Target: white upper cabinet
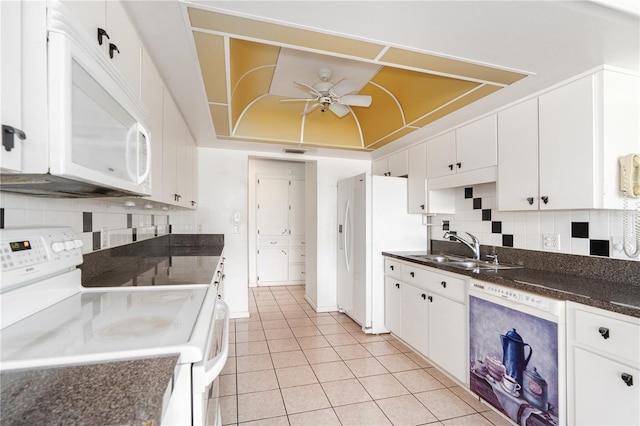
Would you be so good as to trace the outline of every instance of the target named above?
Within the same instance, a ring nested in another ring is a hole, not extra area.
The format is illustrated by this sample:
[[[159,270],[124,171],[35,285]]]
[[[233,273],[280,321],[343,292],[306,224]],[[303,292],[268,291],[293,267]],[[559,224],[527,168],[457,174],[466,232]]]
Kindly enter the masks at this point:
[[[431,139],[426,142],[426,158],[427,170],[426,175],[428,179],[454,174],[456,172],[454,167],[456,162],[456,136],[455,131],[452,131]]]
[[[497,187],[499,210],[537,210],[539,205],[538,182],[538,100],[535,98],[504,110],[498,113],[498,182]]]
[[[426,143],[422,143],[408,149],[408,213],[426,213],[426,207],[425,196],[427,163],[426,150]]]
[[[72,13],[91,39],[97,43],[112,60],[135,94],[140,95],[140,70],[141,44],[136,31],[119,1],[63,1],[64,6]]]
[[[480,169],[497,165],[497,143],[496,116],[492,115],[479,120],[427,141],[427,178],[431,179]]]
[[[618,177],[619,157],[638,151],[639,130],[638,125],[640,94],[638,76],[604,70],[562,86],[539,97],[539,163],[540,209],[578,209],[599,208],[618,209],[622,207]]]
[[[151,178],[152,186],[152,191],[151,200],[161,202],[163,199],[163,89],[163,82],[147,51],[142,51],[141,88],[141,98],[143,103],[148,109],[149,114],[148,125],[152,147],[152,174]]]
[[[377,160],[372,163],[372,174],[380,176],[403,177],[408,175],[408,169],[407,150],[403,150],[381,159]]]

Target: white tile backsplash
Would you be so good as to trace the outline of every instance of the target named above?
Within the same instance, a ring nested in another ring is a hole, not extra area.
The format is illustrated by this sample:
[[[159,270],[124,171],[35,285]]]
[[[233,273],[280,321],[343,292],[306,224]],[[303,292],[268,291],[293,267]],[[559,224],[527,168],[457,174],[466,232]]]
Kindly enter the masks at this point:
[[[196,223],[196,215],[194,211],[175,208],[165,210],[160,206],[149,209],[143,207],[143,203],[137,202],[136,207],[128,208],[124,206],[124,199],[115,198],[105,199],[64,199],[33,197],[23,195],[0,192],[0,207],[4,211],[4,228],[15,228],[41,226],[70,226],[84,244],[83,253],[93,252],[94,233],[107,231],[108,248],[133,243],[133,228],[135,228],[137,241],[144,240],[168,234],[171,228],[171,233],[197,233],[199,228]],[[92,223],[91,231],[83,232],[83,215],[86,211],[91,213]],[[132,217],[131,229],[128,226],[128,214]]]
[[[560,235],[560,248],[558,252],[579,255],[590,255],[590,240],[611,241],[612,237],[622,237],[622,211],[613,210],[532,211],[514,212],[501,212],[497,210],[496,187],[494,182],[473,186],[473,197],[465,199],[465,188],[456,188],[455,201],[456,214],[438,215],[432,219],[432,223],[439,223],[443,220],[449,221],[449,228],[465,238],[467,232],[477,235],[483,245],[503,246],[502,235],[513,235],[513,247],[532,250],[543,250],[542,238],[543,234]],[[572,222],[587,222],[589,229],[588,238],[573,238],[571,227]],[[444,232],[439,226],[431,227],[431,239],[442,240]],[[502,233],[493,233],[491,222],[501,222]],[[491,209],[491,221],[482,221],[482,210]],[[473,209],[473,199],[481,197],[481,209]],[[627,260],[640,260],[639,258],[631,259]]]

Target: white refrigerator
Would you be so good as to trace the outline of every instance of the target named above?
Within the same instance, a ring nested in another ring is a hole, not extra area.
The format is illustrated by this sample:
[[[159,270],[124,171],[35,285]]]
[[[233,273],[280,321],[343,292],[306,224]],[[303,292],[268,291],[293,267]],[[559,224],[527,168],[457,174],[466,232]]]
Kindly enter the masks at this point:
[[[427,229],[422,223],[422,214],[407,214],[407,179],[390,177],[375,176],[365,173],[338,182],[338,247],[337,302],[339,310],[345,313],[362,326],[364,332],[373,334],[389,332],[384,323],[384,259],[381,253],[387,251],[427,250]]]

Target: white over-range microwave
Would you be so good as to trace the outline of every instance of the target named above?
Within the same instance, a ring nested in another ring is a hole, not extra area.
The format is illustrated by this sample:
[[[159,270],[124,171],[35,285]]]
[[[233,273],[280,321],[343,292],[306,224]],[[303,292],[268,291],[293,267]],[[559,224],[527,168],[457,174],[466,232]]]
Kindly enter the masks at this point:
[[[32,141],[43,145],[38,155],[48,155],[47,168],[34,174],[30,169],[25,173],[7,173],[3,170],[1,183],[3,191],[23,193],[34,195],[69,197],[136,196],[151,195],[151,144],[150,135],[145,124],[146,119],[145,108],[107,56],[73,19],[61,4],[49,1],[47,32],[47,141]],[[29,162],[29,157],[25,155],[22,160]]]

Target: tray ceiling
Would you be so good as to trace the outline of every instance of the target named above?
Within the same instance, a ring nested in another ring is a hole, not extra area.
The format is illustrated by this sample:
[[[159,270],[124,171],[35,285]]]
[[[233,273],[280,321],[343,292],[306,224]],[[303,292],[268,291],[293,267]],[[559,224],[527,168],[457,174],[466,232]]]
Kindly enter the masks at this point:
[[[295,146],[372,151],[524,78],[527,74],[381,44],[241,17],[204,9],[188,7],[188,15],[212,122],[218,139],[268,143]],[[306,115],[301,113],[314,102],[281,102],[281,99],[313,97],[293,81],[311,85],[321,81],[317,71],[322,68],[330,68],[333,74],[330,82],[335,83],[345,78],[355,84],[357,94],[372,96],[371,107],[350,107],[349,113],[341,118],[329,111],[323,112],[318,107]]]

